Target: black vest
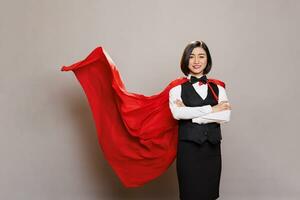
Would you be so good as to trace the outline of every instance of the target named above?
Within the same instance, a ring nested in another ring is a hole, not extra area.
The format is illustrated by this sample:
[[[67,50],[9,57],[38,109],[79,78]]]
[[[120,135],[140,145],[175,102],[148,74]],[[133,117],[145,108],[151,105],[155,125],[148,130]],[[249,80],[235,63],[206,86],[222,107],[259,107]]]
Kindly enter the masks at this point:
[[[180,119],[179,122],[178,140],[186,140],[193,141],[200,144],[207,140],[212,143],[215,144],[220,142],[222,138],[220,124],[215,122],[204,124],[193,123],[191,118],[187,120],[183,119]],[[187,106],[191,107],[209,105],[213,106],[219,104],[214,98],[212,92],[208,87],[208,93],[206,98],[204,99],[200,96],[189,81],[181,84],[182,89],[181,92],[181,96],[183,103]],[[217,85],[213,83],[210,84],[218,97],[219,91]]]

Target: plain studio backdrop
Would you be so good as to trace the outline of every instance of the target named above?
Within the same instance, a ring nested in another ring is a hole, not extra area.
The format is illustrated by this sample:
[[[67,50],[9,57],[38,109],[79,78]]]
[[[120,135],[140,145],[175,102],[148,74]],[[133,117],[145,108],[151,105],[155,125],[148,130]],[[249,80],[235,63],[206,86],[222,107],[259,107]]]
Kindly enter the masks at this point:
[[[100,0],[58,0],[40,1],[36,0],[18,1],[1,0],[0,11],[0,48],[1,62],[0,85],[0,138],[0,199],[15,200],[67,199],[78,200],[172,200],[179,199],[175,162],[171,166],[163,175],[141,187],[130,189],[124,188],[104,158],[98,143],[91,111],[84,93],[72,72],[60,72],[61,65],[68,65],[83,59],[97,46],[102,46],[109,54],[115,62],[128,91],[149,95],[155,94],[163,90],[171,80],[183,75],[179,67],[180,58],[184,48],[190,40],[204,40],[210,49],[213,60],[212,72],[207,77],[220,79],[226,83],[227,94],[233,109],[231,121],[222,127],[222,171],[220,193],[220,200],[293,200],[300,199],[299,118],[299,89],[297,85],[299,78],[299,35],[300,3],[296,0],[278,0],[246,1],[234,0],[216,1],[130,0],[126,1]]]

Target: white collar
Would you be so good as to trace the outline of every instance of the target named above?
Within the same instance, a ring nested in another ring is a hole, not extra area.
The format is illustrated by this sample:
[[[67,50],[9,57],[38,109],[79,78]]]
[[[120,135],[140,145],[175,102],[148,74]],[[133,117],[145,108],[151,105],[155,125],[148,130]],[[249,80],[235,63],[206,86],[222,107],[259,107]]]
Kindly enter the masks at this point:
[[[190,79],[192,75],[193,74],[189,73],[186,78],[190,80]],[[204,75],[200,76],[199,78],[203,76]]]

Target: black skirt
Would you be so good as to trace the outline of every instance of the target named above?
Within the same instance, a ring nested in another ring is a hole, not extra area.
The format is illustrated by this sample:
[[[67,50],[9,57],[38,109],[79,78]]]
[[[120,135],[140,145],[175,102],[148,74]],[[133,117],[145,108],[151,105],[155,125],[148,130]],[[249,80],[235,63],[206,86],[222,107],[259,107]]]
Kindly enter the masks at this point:
[[[212,144],[208,141],[201,144],[190,141],[185,141],[179,140],[178,145],[177,157],[176,162],[176,166],[179,188],[179,195],[181,200],[216,200],[219,196],[219,191],[222,161],[221,160],[221,143]]]

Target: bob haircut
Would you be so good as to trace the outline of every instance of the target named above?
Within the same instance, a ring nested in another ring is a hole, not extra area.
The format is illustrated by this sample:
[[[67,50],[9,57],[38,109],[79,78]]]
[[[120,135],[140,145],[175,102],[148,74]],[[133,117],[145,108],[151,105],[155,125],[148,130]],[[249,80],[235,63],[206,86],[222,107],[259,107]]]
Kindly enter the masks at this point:
[[[210,53],[208,48],[206,44],[202,41],[192,41],[185,47],[181,60],[180,64],[181,70],[186,76],[188,75],[190,71],[188,67],[189,66],[189,62],[190,56],[194,48],[199,47],[203,48],[207,55],[207,64],[203,72],[204,75],[209,73],[212,67],[212,61]]]

